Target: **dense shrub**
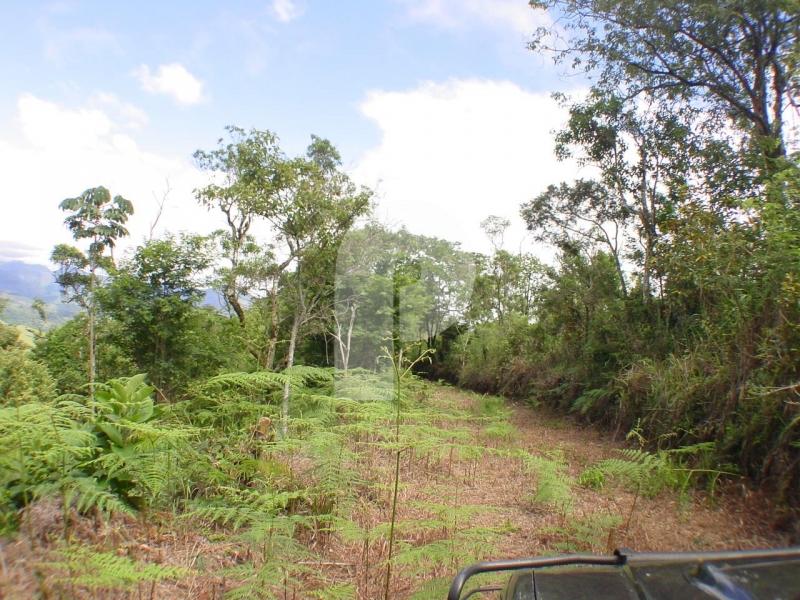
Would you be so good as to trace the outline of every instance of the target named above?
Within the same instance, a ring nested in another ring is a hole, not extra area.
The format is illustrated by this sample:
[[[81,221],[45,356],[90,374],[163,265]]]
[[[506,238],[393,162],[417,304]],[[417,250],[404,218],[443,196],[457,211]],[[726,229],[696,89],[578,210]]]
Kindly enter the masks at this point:
[[[30,350],[20,340],[17,328],[0,323],[0,406],[14,406],[34,401],[40,401],[45,402],[53,399],[55,395],[55,385],[45,366],[32,358]]]

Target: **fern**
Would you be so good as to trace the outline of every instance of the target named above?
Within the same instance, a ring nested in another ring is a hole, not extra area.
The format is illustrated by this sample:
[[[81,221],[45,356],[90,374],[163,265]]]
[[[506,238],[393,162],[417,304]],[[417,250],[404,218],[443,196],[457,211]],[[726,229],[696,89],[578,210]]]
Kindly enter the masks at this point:
[[[336,584],[327,585],[325,589],[311,592],[311,597],[320,599],[321,600],[351,600],[356,598],[356,589],[353,584],[345,583],[340,583]]]
[[[591,467],[581,475],[580,480],[585,481],[593,479],[598,481],[599,475],[604,479],[618,480],[627,486],[647,496],[653,496],[666,488],[677,486],[677,474],[672,467],[668,455],[664,452],[655,454],[636,449],[626,449],[618,451],[624,456],[620,458],[613,458],[604,460]]]
[[[125,513],[132,514],[133,511],[130,506],[115,494],[110,491],[107,486],[93,477],[72,477],[62,489],[67,505],[75,504],[78,511],[87,512],[91,509],[96,508],[106,513]]]
[[[220,389],[232,389],[249,392],[260,393],[281,389],[288,381],[291,384],[295,382],[287,374],[268,371],[256,371],[258,372],[246,373],[237,372],[222,374],[211,378],[199,387],[202,390],[212,391]]]
[[[125,510],[124,505],[93,479],[87,466],[96,452],[95,437],[73,417],[86,417],[91,414],[87,409],[74,405],[32,403],[25,405],[0,409],[0,485],[5,491],[2,508],[4,512],[3,521],[12,525],[17,509],[38,498],[59,495],[66,496],[67,507],[72,500],[77,501],[79,508],[85,510],[95,507],[106,510]]]
[[[451,579],[447,577],[437,578],[426,581],[410,596],[410,600],[429,600],[433,598],[442,598],[446,597],[448,591],[451,583]]]
[[[613,394],[608,389],[604,388],[587,389],[584,393],[574,400],[570,408],[570,412],[577,412],[584,415],[594,408],[599,403],[609,398]]]
[[[494,419],[507,419],[511,413],[510,409],[506,406],[506,401],[502,397],[496,396],[490,396],[484,395],[478,397],[471,405],[470,409],[472,413],[480,417],[486,417]]]
[[[488,438],[507,442],[512,440],[516,432],[515,428],[511,423],[499,421],[486,426],[482,431],[482,434]]]
[[[346,500],[354,500],[356,492],[363,481],[362,477],[352,466],[357,456],[344,445],[342,437],[333,432],[318,432],[308,439],[308,451],[314,462],[312,473],[314,482],[310,490],[315,502],[314,513],[332,513],[337,504]]]
[[[307,491],[301,491],[290,492],[284,491],[278,492],[262,491],[229,487],[220,487],[220,494],[217,498],[195,502],[194,508],[184,513],[184,518],[199,518],[225,525],[229,525],[236,529],[251,525],[267,517],[276,515],[287,508],[291,501],[307,498]]]
[[[58,560],[44,562],[39,565],[46,572],[53,572],[56,583],[66,583],[96,592],[103,590],[130,590],[140,583],[184,579],[192,573],[189,569],[173,566],[141,562],[109,552],[102,552],[86,547],[67,547],[56,552]]]
[[[562,456],[557,453],[553,459],[540,456],[535,456],[522,452],[520,455],[527,470],[536,476],[536,491],[532,497],[534,502],[554,507],[563,512],[567,512],[572,508],[573,496],[572,488],[575,480],[567,473],[567,465]]]
[[[225,575],[242,581],[225,596],[232,598],[279,598],[278,589],[301,585],[298,575],[314,573],[309,563],[313,562],[314,555],[294,537],[295,527],[304,520],[298,517],[276,517],[262,516],[251,529],[241,535],[240,539],[248,543],[253,551],[254,561],[225,571]]]
[[[652,497],[666,489],[677,489],[684,493],[692,482],[704,477],[708,480],[711,491],[720,475],[735,475],[733,471],[709,467],[706,457],[712,455],[714,450],[714,443],[703,443],[670,450],[662,450],[652,453],[637,449],[625,449],[618,451],[623,457],[603,460],[585,470],[579,477],[579,482],[586,487],[602,487],[606,480],[615,480],[644,495]],[[691,458],[698,464],[694,467],[686,464]]]
[[[285,372],[228,373],[193,386],[185,400],[171,406],[150,406],[150,391],[142,376],[108,382],[97,396],[94,416],[86,397],[68,396],[46,409],[22,407],[0,419],[0,458],[1,475],[22,485],[3,486],[0,502],[5,517],[36,497],[59,496],[80,512],[96,507],[105,512],[132,511],[134,507],[167,503],[211,540],[226,540],[236,548],[237,565],[220,571],[227,584],[226,598],[376,597],[388,578],[380,572],[392,565],[402,577],[425,579],[444,575],[464,564],[485,557],[505,528],[474,525],[492,507],[405,501],[408,482],[390,480],[388,470],[434,469],[449,478],[474,478],[481,461],[490,456],[523,461],[531,475],[536,501],[567,512],[572,483],[562,455],[533,456],[498,443],[495,449],[474,439],[508,441],[513,435],[509,409],[500,398],[476,396],[476,407],[430,393],[433,388],[410,377],[403,378],[399,389],[387,388],[385,375],[356,370],[345,377],[326,369],[295,367]],[[293,388],[290,436],[275,441],[255,430],[262,416],[277,417],[276,399],[287,380]],[[322,573],[330,543],[359,557],[354,580],[328,580]],[[13,432],[25,432],[24,452],[18,452]],[[441,497],[443,490],[427,490],[422,497]],[[421,590],[438,589],[434,581]]]
[[[607,546],[609,541],[612,537],[613,531],[621,525],[622,521],[621,516],[601,512],[591,514],[578,518],[569,519],[565,525],[544,528],[540,531],[546,535],[554,536],[555,540],[549,543],[553,548],[562,552],[572,552],[581,551],[598,552],[610,550]]]

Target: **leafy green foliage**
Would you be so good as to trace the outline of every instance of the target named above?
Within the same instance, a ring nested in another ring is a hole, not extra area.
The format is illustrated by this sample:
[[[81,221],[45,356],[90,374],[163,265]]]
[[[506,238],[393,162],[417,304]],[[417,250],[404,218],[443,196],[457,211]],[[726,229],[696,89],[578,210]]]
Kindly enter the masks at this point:
[[[93,464],[96,474],[101,476],[116,493],[137,505],[156,504],[166,489],[181,485],[181,466],[192,454],[186,440],[193,432],[175,423],[165,426],[161,408],[155,405],[152,395],[155,388],[146,384],[144,373],[128,378],[113,380],[96,388],[93,402],[94,415],[91,421],[98,441],[98,455]]]
[[[0,481],[3,490],[0,506],[4,528],[15,526],[18,510],[34,500],[55,495],[62,495],[67,508],[73,500],[79,509],[85,511],[94,507],[108,511],[129,511],[128,507],[97,478],[92,475],[91,462],[95,458],[96,442],[94,435],[81,424],[91,420],[91,412],[86,406],[67,400],[56,403],[33,402],[17,406],[0,408]]]
[[[184,579],[190,572],[187,568],[136,561],[112,552],[103,552],[80,546],[74,547],[68,546],[56,551],[57,560],[48,561],[40,565],[44,572],[50,575],[58,586],[64,588],[82,588],[94,594],[119,590],[132,590],[139,584]]]
[[[55,385],[46,367],[41,363],[33,359],[29,350],[19,340],[19,333],[16,328],[0,323],[0,406],[17,405],[33,401],[47,402],[55,397]]]
[[[712,492],[719,476],[735,474],[719,468],[709,468],[707,461],[714,449],[714,443],[704,443],[671,450],[662,450],[652,453],[637,449],[629,449],[621,450],[622,457],[603,460],[585,470],[578,478],[578,482],[586,487],[601,488],[608,481],[619,481],[636,492],[651,497],[666,489],[674,489],[686,491],[690,484],[702,480],[707,481]]]
[[[527,470],[536,477],[536,490],[531,499],[536,503],[552,507],[562,513],[566,513],[571,509],[573,498],[572,494],[573,478],[568,474],[566,462],[560,453],[556,452],[550,457],[536,456],[525,453],[521,453],[522,460]]]
[[[149,241],[136,249],[133,255],[122,263],[108,283],[97,293],[102,310],[118,324],[114,342],[134,361],[137,370],[149,372],[153,382],[167,395],[183,389],[189,382],[219,371],[223,365],[237,363],[241,356],[222,340],[219,335],[235,331],[210,311],[198,307],[202,294],[200,274],[210,266],[211,257],[208,240],[200,236],[184,235],[178,238],[171,236]]]
[[[72,506],[84,513],[95,508],[105,512],[131,512],[133,507],[156,506],[160,502],[183,491],[194,466],[200,468],[203,463],[188,442],[194,434],[192,429],[174,422],[167,424],[167,418],[153,402],[153,388],[144,383],[145,375],[115,380],[97,386],[94,397],[64,396],[51,403],[34,402],[0,408],[0,474],[3,490],[0,512],[6,527],[15,525],[17,511],[36,499],[61,496],[65,512]]]
[[[613,539],[613,533],[622,523],[622,518],[617,515],[600,512],[568,519],[565,525],[545,528],[542,533],[556,538],[552,543],[553,547],[561,552],[590,552],[601,553],[610,551],[609,541]]]
[[[679,98],[688,104],[693,101],[705,104],[708,116],[730,116],[740,128],[758,138],[772,138],[777,144],[784,140],[782,105],[797,103],[798,86],[795,61],[798,41],[796,6],[779,1],[742,5],[731,2],[686,5],[679,2],[657,2],[637,3],[625,1],[610,4],[593,0],[544,0],[533,5],[557,11],[564,21],[567,42],[552,50],[557,61],[569,60],[577,70],[595,71],[603,91],[619,88],[630,98],[649,93],[661,98]],[[535,51],[550,48],[550,31],[540,27],[531,46]],[[752,88],[754,80],[765,83],[757,89]],[[764,143],[765,149],[775,152],[775,146]],[[760,27],[752,28],[751,23],[759,23]],[[772,48],[765,54],[762,48]]]
[[[65,323],[48,331],[43,337],[39,338],[31,352],[32,358],[44,364],[54,380],[58,393],[64,394],[85,392],[87,351],[85,340],[88,328],[86,315],[78,315]],[[132,374],[137,372],[137,368],[130,356],[118,343],[120,332],[119,323],[109,319],[99,319],[95,326],[97,354],[96,370],[98,379],[104,381],[123,374]]]

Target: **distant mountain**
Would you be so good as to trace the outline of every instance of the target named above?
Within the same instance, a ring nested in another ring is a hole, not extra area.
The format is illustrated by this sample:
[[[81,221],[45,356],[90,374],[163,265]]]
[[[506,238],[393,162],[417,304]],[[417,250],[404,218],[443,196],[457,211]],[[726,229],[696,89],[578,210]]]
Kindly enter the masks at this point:
[[[40,328],[44,325],[51,326],[59,324],[69,319],[79,311],[78,306],[61,302],[59,287],[54,281],[54,276],[47,266],[16,261],[0,262],[0,296],[8,302],[0,318],[11,324]],[[32,309],[31,304],[36,297],[45,301],[46,323],[42,323],[38,313]]]
[[[46,329],[64,323],[79,312],[79,307],[73,304],[68,304],[57,300],[53,302],[46,302],[44,307],[47,320],[43,323],[38,313],[31,306],[34,298],[5,293],[0,289],[0,300],[7,302],[0,317],[4,322],[14,325],[21,325],[37,329]]]
[[[54,275],[47,266],[16,261],[0,262],[0,293],[27,298],[40,298],[46,302],[56,302],[60,300],[59,286],[55,283]]]
[[[79,312],[79,306],[62,302],[59,288],[54,279],[54,275],[47,266],[16,261],[0,262],[0,298],[7,299],[7,304],[0,318],[7,323],[38,328],[43,326],[40,317],[30,306],[35,298],[41,298],[46,304],[47,326],[53,326],[65,322]],[[225,305],[224,300],[219,293],[212,289],[203,290],[202,304],[222,311]]]
[[[224,310],[226,306],[225,300],[220,293],[213,289],[205,289],[203,292],[203,297],[200,304],[206,306],[219,310]]]

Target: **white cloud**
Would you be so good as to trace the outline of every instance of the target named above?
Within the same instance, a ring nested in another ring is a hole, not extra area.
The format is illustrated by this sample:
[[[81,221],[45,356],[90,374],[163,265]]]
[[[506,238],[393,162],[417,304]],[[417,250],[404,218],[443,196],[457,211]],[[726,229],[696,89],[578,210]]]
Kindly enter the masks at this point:
[[[393,224],[405,224],[414,232],[460,241],[469,250],[488,251],[489,244],[480,228],[480,221],[492,214],[509,218],[513,224],[506,239],[508,249],[517,250],[525,234],[519,211],[520,204],[542,191],[548,184],[574,179],[581,171],[573,162],[557,162],[554,156],[553,130],[559,129],[566,120],[566,113],[546,94],[529,92],[510,82],[482,80],[453,80],[445,83],[424,83],[415,89],[399,92],[372,91],[361,105],[362,113],[377,124],[381,131],[380,144],[364,154],[353,170],[354,179],[378,190],[378,218]]]
[[[171,63],[158,66],[154,74],[148,65],[142,65],[134,71],[134,75],[139,81],[143,89],[149,93],[164,94],[172,97],[177,103],[185,105],[197,104],[203,100],[203,82],[190,73],[181,63]]]
[[[140,242],[147,234],[158,210],[154,195],[160,198],[169,179],[171,191],[156,233],[187,229],[200,232],[208,232],[220,226],[216,216],[199,207],[193,198],[192,190],[202,184],[206,178],[187,159],[144,151],[124,128],[125,118],[100,107],[104,101],[97,94],[85,107],[68,108],[26,93],[18,98],[15,123],[19,128],[0,132],[0,161],[4,166],[4,188],[0,203],[0,259],[14,257],[36,262],[45,262],[54,244],[73,241],[63,224],[64,215],[57,207],[63,198],[77,195],[91,187],[102,185],[132,201],[136,211],[128,223],[131,236],[120,243],[120,251]]]
[[[99,108],[110,111],[121,120],[124,127],[131,129],[138,129],[146,125],[149,120],[147,114],[140,108],[134,105],[121,100],[116,95],[105,92],[97,92],[90,97],[89,102],[90,106]]]
[[[530,36],[538,26],[552,26],[552,21],[545,11],[532,9],[525,0],[400,0],[406,7],[408,14],[412,19],[449,29],[457,29],[481,26],[489,26],[505,30],[511,30],[524,36]]]
[[[68,111],[62,109],[55,104],[40,99],[30,94],[24,94],[18,100],[17,104],[19,125],[26,140],[36,149],[61,150],[67,151],[71,148],[77,151],[100,149],[100,143],[110,135],[113,123],[105,113],[97,109],[85,108]]]
[[[271,8],[274,15],[280,22],[287,23],[299,17],[304,13],[304,9],[294,0],[273,0]]]

